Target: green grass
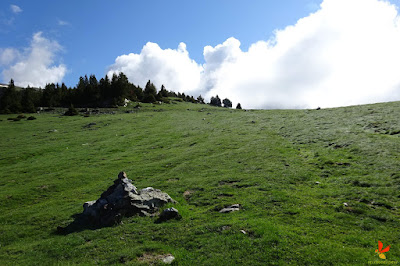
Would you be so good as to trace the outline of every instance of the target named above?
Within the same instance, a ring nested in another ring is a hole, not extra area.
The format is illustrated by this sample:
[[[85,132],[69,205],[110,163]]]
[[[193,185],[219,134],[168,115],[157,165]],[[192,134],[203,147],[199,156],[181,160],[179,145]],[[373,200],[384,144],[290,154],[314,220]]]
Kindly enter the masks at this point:
[[[60,264],[139,264],[141,256],[171,253],[176,257],[176,265],[363,265],[380,260],[375,252],[378,240],[392,247],[386,255],[388,261],[400,261],[400,217],[398,208],[400,201],[400,102],[320,110],[235,110],[176,102],[172,104],[156,105],[142,104],[140,111],[128,106],[114,114],[93,115],[89,117],[64,117],[55,112],[36,115],[37,120],[8,121],[9,115],[0,115],[0,265],[29,264],[47,265]],[[56,226],[65,226],[73,221],[73,215],[82,212],[82,203],[97,199],[103,191],[109,187],[120,171],[125,171],[138,188],[152,186],[163,190],[178,202],[175,206],[183,216],[182,220],[155,224],[156,217],[132,217],[123,219],[123,224],[113,227],[77,232],[64,236],[56,234]],[[235,203],[242,204],[242,210],[222,215],[218,210]]]

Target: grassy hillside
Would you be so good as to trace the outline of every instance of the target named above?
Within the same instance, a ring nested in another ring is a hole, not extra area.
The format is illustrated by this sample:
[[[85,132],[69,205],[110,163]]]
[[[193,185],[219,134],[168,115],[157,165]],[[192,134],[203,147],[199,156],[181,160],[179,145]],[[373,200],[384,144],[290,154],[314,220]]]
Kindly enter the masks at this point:
[[[400,214],[398,209],[400,202],[400,102],[322,110],[260,110],[254,111],[234,110],[184,103],[165,105],[146,105],[139,110],[128,107],[115,114],[93,115],[89,117],[64,117],[54,113],[36,115],[37,120],[13,122],[6,120],[12,115],[0,116],[0,265],[27,264],[127,264],[150,263],[160,254],[173,254],[176,258],[175,265],[237,265],[338,264],[363,265],[380,260],[375,252],[379,240],[392,248],[386,253],[387,261],[400,261]],[[124,218],[121,226],[75,232],[64,236],[56,234],[56,226],[65,226],[73,221],[73,215],[82,212],[82,203],[97,199],[112,183],[120,171],[125,171],[139,189],[150,186],[164,190],[179,203],[175,205],[184,218],[155,225],[155,218],[145,217]],[[221,214],[217,210],[234,203],[242,204],[242,208],[239,212]]]

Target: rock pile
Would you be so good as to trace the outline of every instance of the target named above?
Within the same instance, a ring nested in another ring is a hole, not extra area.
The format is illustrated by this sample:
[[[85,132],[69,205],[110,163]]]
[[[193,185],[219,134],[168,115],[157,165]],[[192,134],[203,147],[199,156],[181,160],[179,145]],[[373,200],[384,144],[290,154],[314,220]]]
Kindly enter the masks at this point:
[[[162,206],[167,203],[176,202],[166,193],[161,191],[161,190],[150,187],[139,190],[132,184],[132,180],[129,180],[125,172],[120,172],[113,185],[108,188],[101,196],[98,200],[85,202],[83,206],[84,210],[82,214],[90,223],[99,226],[110,226],[119,222],[123,216],[130,216],[134,215],[149,216],[154,214]]]

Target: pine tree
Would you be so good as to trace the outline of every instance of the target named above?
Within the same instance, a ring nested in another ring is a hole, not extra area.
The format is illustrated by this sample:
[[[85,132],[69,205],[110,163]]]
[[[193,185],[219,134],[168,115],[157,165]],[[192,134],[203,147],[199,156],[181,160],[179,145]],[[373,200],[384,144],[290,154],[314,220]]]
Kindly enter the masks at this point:
[[[135,90],[135,94],[137,97],[138,101],[143,101],[144,95],[143,89],[139,86],[136,87],[135,85],[134,92]]]
[[[2,112],[5,113],[17,113],[22,111],[21,100],[21,94],[20,92],[16,90],[13,79],[11,79],[7,88],[5,89],[1,99],[1,104],[0,104]]]
[[[44,91],[43,89],[42,102],[43,106],[50,107],[55,107],[57,106],[56,91],[56,85],[53,83],[49,84],[46,84]]]
[[[239,102],[236,107],[236,109],[242,109],[241,104]]]
[[[35,103],[35,90],[32,88],[28,87],[22,91],[21,105],[24,112],[31,113],[32,113],[36,112]]]
[[[204,99],[201,95],[197,97],[197,102],[201,104],[205,104]]]
[[[110,105],[112,97],[112,94],[110,81],[107,75],[99,81],[99,88],[101,96],[101,104],[103,107],[103,105],[107,106]]]
[[[156,101],[157,92],[156,88],[153,83],[149,80],[146,85],[146,86],[144,90],[144,95],[143,102],[148,103],[152,103]]]
[[[71,104],[68,110],[69,111],[67,111],[63,114],[66,116],[74,116],[79,114],[77,110],[76,110],[72,104]]]
[[[210,105],[220,107],[222,106],[221,101],[218,95],[215,97],[211,97],[210,104]]]
[[[226,97],[223,101],[223,104],[225,108],[231,108],[232,106],[232,102],[227,98]]]
[[[161,87],[161,88],[160,92],[163,98],[164,97],[168,97],[168,92],[165,88],[163,84]]]

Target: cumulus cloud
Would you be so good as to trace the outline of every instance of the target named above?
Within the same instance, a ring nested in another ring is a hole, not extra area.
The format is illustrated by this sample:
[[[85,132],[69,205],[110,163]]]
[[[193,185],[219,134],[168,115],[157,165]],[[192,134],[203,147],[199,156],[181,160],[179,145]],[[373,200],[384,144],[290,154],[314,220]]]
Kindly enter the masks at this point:
[[[162,50],[157,44],[149,43],[145,46],[140,54],[125,55],[118,57],[110,72],[123,71],[134,82],[142,84],[149,79],[157,79],[157,83],[170,84],[168,88],[195,94],[203,94],[207,99],[218,94],[222,98],[228,97],[235,103],[240,102],[244,108],[298,108],[331,107],[387,101],[400,100],[400,17],[396,6],[386,1],[374,0],[324,0],[317,11],[297,21],[297,23],[280,30],[276,30],[270,40],[262,40],[251,45],[247,52],[241,49],[239,40],[232,38],[214,47],[208,46],[204,48],[204,65],[199,65],[190,58],[184,45],[176,50]]]
[[[7,82],[11,79],[14,79],[16,85],[23,86],[43,87],[48,83],[54,83],[61,82],[67,70],[63,64],[57,65],[59,66],[54,65],[55,54],[62,50],[62,47],[55,41],[50,40],[43,37],[41,31],[33,35],[30,47],[25,49],[21,52],[12,48],[0,49],[0,62],[4,67],[2,74],[3,80]]]
[[[18,56],[19,58],[19,53],[17,49],[11,48],[6,48],[4,49],[0,48],[0,66],[3,66],[11,64]]]
[[[387,2],[372,0],[325,0],[318,11],[300,20],[296,24],[275,32],[274,38],[253,44],[247,52],[240,51],[239,42],[227,42],[222,45],[225,49],[233,51],[230,55],[236,60],[221,60],[218,67],[212,62],[213,76],[216,81],[207,96],[218,94],[231,96],[233,100],[244,102],[244,106],[256,108],[297,108],[323,106],[329,107],[394,100],[400,100],[400,77],[397,70],[400,65],[400,32],[399,18],[396,7]],[[207,57],[218,52],[205,48],[204,53],[206,61],[205,69],[207,72],[208,64]]]
[[[11,11],[15,14],[17,14],[23,11],[19,6],[15,5],[11,4],[13,5],[10,5],[10,7]]]
[[[116,58],[115,62],[110,68],[107,74],[110,76],[114,73],[122,72],[127,75],[130,80],[134,83],[143,86],[150,79],[155,85],[159,87],[163,84],[167,89],[182,92],[192,92],[198,89],[202,67],[189,57],[189,54],[184,43],[180,43],[177,49],[161,49],[156,43],[148,42],[142,49],[140,54],[133,53],[126,55],[122,55]]]

